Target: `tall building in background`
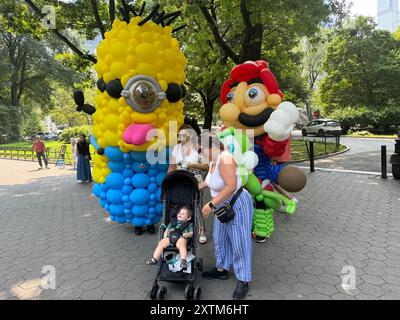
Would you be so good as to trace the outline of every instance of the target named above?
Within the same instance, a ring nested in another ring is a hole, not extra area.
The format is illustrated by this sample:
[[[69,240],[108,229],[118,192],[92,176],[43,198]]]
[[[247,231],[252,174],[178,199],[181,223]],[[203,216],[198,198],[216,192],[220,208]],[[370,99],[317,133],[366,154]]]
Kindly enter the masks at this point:
[[[378,15],[377,13],[378,21],[378,28],[392,32],[396,32],[400,24],[399,17],[399,0],[378,0]]]

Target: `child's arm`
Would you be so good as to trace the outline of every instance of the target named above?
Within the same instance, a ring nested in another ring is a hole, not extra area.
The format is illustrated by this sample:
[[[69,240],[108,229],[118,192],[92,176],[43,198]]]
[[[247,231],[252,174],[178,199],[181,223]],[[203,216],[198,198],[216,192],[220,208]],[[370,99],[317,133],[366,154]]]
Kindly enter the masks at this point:
[[[189,238],[193,237],[193,231],[191,231],[189,232],[183,233],[183,237],[185,238]]]
[[[164,238],[167,238],[169,235],[170,231],[171,230],[167,228],[164,233]]]
[[[185,229],[182,235],[185,238],[189,238],[193,237],[193,225],[191,225],[186,229]]]
[[[172,226],[172,225],[173,224],[169,223],[166,228],[165,232],[164,233],[164,238],[167,238],[169,236]]]

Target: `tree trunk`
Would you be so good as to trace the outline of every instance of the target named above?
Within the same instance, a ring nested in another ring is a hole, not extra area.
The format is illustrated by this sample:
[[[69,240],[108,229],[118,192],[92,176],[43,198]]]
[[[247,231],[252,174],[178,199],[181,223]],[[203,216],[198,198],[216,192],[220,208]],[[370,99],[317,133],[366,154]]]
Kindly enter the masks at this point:
[[[245,36],[245,39],[242,45],[242,53],[240,59],[242,63],[248,61],[255,61],[261,59],[262,47],[263,26],[260,24],[255,24],[251,29],[247,31],[249,34]]]
[[[203,129],[207,129],[210,130],[212,126],[213,115],[213,111],[214,101],[216,100],[207,100],[207,102],[205,106],[205,110],[204,123]]]

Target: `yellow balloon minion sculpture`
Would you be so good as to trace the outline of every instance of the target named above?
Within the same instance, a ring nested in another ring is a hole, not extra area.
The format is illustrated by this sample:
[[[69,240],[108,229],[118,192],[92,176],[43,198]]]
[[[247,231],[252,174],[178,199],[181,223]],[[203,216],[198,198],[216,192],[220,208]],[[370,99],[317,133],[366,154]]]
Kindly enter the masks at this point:
[[[151,163],[146,156],[150,146],[157,144],[156,153],[164,153],[164,159],[168,160],[168,134],[171,120],[178,129],[183,122],[183,103],[186,59],[180,50],[178,41],[173,36],[173,32],[180,30],[183,26],[173,29],[170,24],[179,16],[180,12],[169,13],[159,12],[159,5],[154,6],[148,16],[142,19],[145,3],[138,12],[123,1],[119,10],[123,16],[123,21],[115,19],[110,31],[105,32],[105,36],[97,48],[98,61],[96,65],[98,94],[95,100],[95,107],[85,104],[82,92],[74,91],[74,99],[78,106],[77,110],[93,115],[93,133],[90,140],[95,149],[93,176],[94,182],[93,193],[99,198],[100,204],[110,215],[110,220],[122,223],[132,223],[135,227],[135,234],[141,234],[144,225],[151,234],[155,231],[154,225],[161,219],[163,208],[160,198],[162,181],[168,168],[168,161]],[[152,129],[161,130],[165,139],[155,137],[151,138]]]

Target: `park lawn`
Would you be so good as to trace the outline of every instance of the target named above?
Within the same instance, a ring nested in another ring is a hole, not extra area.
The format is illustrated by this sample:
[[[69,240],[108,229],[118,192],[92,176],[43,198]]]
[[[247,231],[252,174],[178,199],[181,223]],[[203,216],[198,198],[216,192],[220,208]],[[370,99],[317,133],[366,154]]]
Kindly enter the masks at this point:
[[[369,132],[366,133],[362,132],[356,132],[348,134],[347,133],[346,137],[350,137],[365,138],[369,138],[386,139],[397,139],[397,135],[383,135],[373,134]]]
[[[60,150],[62,145],[66,145],[65,162],[67,164],[72,164],[72,151],[71,146],[72,145],[57,141],[44,141],[45,144],[48,151],[49,158],[49,162],[55,163],[58,158]],[[0,144],[0,158],[4,157],[3,155],[2,148],[19,148],[23,149],[27,148],[32,149],[33,142],[20,141],[22,142],[18,142],[6,144]],[[34,153],[19,151],[18,154],[13,152],[13,158],[15,158],[27,156],[27,160],[31,159],[36,160],[36,156]],[[93,155],[96,151],[91,144],[90,146],[90,150]],[[6,157],[9,158],[9,156]]]
[[[305,141],[297,140],[292,140],[291,147],[291,155],[292,161],[306,160],[309,158]],[[343,151],[347,148],[343,145],[341,145],[336,149],[336,143],[326,143],[326,154],[325,151],[325,144],[320,142],[314,142],[314,157],[317,157]]]
[[[306,160],[308,159],[308,155],[305,141],[292,140],[291,147],[292,155],[291,153],[292,161]],[[54,163],[58,159],[58,155],[61,147],[64,143],[56,141],[45,141],[45,145],[49,151],[49,161]],[[32,148],[32,142],[15,142],[17,143],[3,144],[0,145],[0,158],[4,157],[2,147],[25,148]],[[345,150],[347,148],[341,144],[338,149],[336,150],[336,143],[327,143],[326,150],[326,155],[331,154],[336,152]],[[325,148],[324,143],[316,142],[314,144],[314,153],[315,157],[325,155]],[[34,160],[36,159],[34,154],[29,152],[19,151],[17,155],[16,151],[12,158],[23,157],[27,155],[27,160],[31,159]],[[66,164],[72,164],[72,158],[71,145],[66,143],[67,147],[66,151],[65,160]],[[96,153],[92,145],[91,150],[92,154]]]

